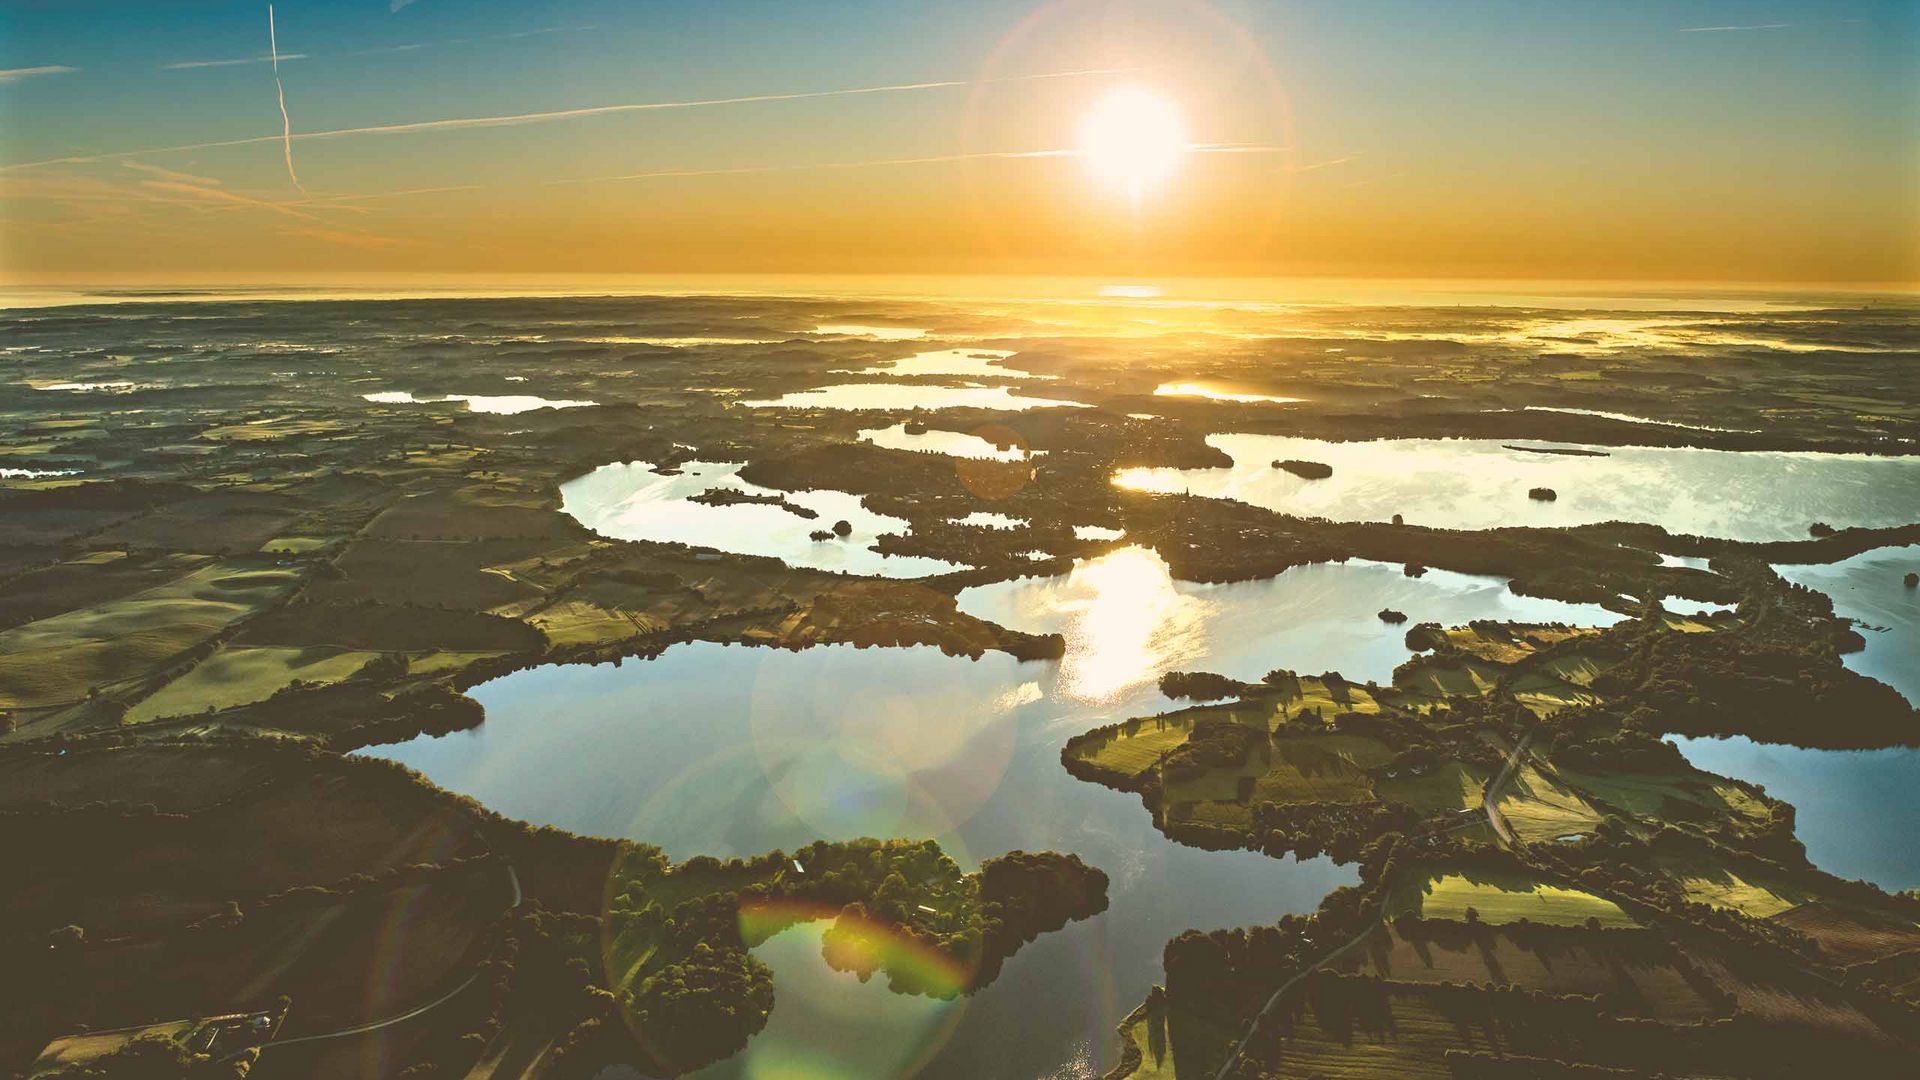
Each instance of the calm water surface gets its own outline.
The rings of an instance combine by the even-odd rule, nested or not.
[[[1094,559],[1078,561],[1069,574],[1048,578],[1025,578],[963,590],[958,597],[962,611],[1018,630],[1066,635],[1068,652],[1061,662],[1061,681],[1072,693],[1095,700],[1126,696],[1151,685],[1168,670],[1207,670],[1251,681],[1280,666],[1308,675],[1336,670],[1353,681],[1389,681],[1393,668],[1414,654],[1403,644],[1406,627],[1426,620],[1455,626],[1477,619],[1610,625],[1623,617],[1598,606],[1527,597],[1510,592],[1502,579],[1431,570],[1417,578],[1406,577],[1401,566],[1360,560],[1297,566],[1269,579],[1220,585],[1176,581],[1158,553],[1133,545]],[[1391,626],[1377,617],[1383,607],[1406,613],[1408,625]]]
[[[792,566],[898,578],[922,577],[961,568],[956,564],[919,556],[886,556],[870,549],[880,534],[909,532],[908,521],[870,512],[855,495],[827,489],[785,492],[759,487],[737,478],[742,463],[683,462],[677,474],[660,474],[647,462],[610,463],[560,486],[563,511],[601,535],[619,539],[680,543],[736,553],[780,558]],[[790,503],[815,511],[818,517],[804,518],[777,505],[745,503],[719,506],[688,501],[690,497],[716,487],[765,496],[783,496]],[[816,542],[810,535],[845,519],[853,530],[847,537]]]
[[[1797,831],[1816,865],[1846,877],[1864,878],[1891,890],[1920,887],[1920,758],[1920,750],[1900,748],[1871,751],[1827,751],[1757,743],[1745,738],[1726,739],[1675,739],[1685,755],[1699,768],[1764,784],[1770,793],[1797,806]],[[1920,702],[1920,591],[1904,588],[1903,575],[1920,569],[1920,545],[1869,552],[1832,565],[1784,565],[1775,568],[1786,578],[1829,593],[1839,614],[1862,621],[1866,649],[1842,658],[1849,667],[1894,686],[1912,702]]]
[[[956,348],[916,353],[883,366],[861,369],[857,374],[903,376],[959,376],[975,378],[1057,379],[1054,375],[1033,373],[1006,366],[1003,362],[1016,355],[1010,351],[975,348]]]
[[[980,435],[946,430],[931,429],[918,433],[908,433],[904,422],[885,428],[862,430],[857,434],[861,440],[884,448],[937,453],[955,457],[1003,461],[1018,461],[1044,455],[1044,451],[1033,452],[1020,445],[1010,444],[1003,449]]]
[[[775,399],[741,402],[747,407],[820,408],[854,410],[866,409],[879,410],[973,408],[1007,411],[1024,411],[1038,408],[1087,407],[1084,403],[1061,399],[1035,397],[1016,393],[1008,386],[946,386],[905,383],[848,383],[789,393]]]
[[[417,397],[408,391],[383,391],[362,395],[363,399],[376,404],[426,404],[444,402],[462,402],[470,412],[510,415],[546,408],[564,409],[592,406],[598,402],[581,399],[548,399],[533,395],[477,395],[455,394],[432,397]]]
[[[1205,469],[1139,468],[1117,472],[1114,483],[1137,490],[1231,498],[1284,513],[1341,520],[1387,520],[1399,512],[1410,523],[1467,530],[1512,526],[1570,526],[1614,520],[1648,522],[1681,532],[1752,541],[1803,538],[1816,520],[1838,527],[1896,525],[1910,522],[1920,504],[1920,458],[1793,452],[1733,452],[1689,448],[1606,447],[1604,458],[1514,451],[1498,440],[1404,439],[1344,443],[1280,436],[1230,434],[1210,436],[1207,441],[1233,457],[1232,467]],[[1330,464],[1334,474],[1326,480],[1306,480],[1271,465],[1287,458]],[[1528,497],[1531,487],[1551,487],[1558,497],[1548,503]],[[1527,440],[1513,440],[1519,445],[1564,446]]]
[[[773,1076],[806,1053],[814,1075],[872,1076],[871,1055],[932,1058],[923,1076],[1042,1076],[1075,1059],[1112,1064],[1112,1027],[1160,977],[1159,953],[1183,929],[1245,925],[1308,909],[1354,874],[1321,859],[1304,862],[1180,847],[1158,835],[1136,797],[1072,779],[1057,763],[1060,744],[1098,721],[1171,707],[1150,688],[1111,702],[1086,702],[1063,691],[1057,666],[990,654],[976,662],[927,648],[862,650],[838,645],[796,652],[698,643],[672,647],[653,661],[535,668],[475,688],[489,716],[481,729],[369,750],[418,768],[437,782],[523,820],[658,843],[675,857],[745,855],[826,838],[936,836],[966,866],[1012,849],[1075,851],[1112,877],[1109,911],[1040,939],[1016,955],[991,987],[958,1002],[892,1001],[890,992],[826,970],[816,951],[776,940],[763,949],[781,981],[771,1026],[744,1053],[706,1076]]]
[[[891,1076],[925,1059],[924,1076],[947,1078],[1089,1076],[1114,1064],[1113,1026],[1160,977],[1160,950],[1180,931],[1254,924],[1315,907],[1326,892],[1355,878],[1322,858],[1303,862],[1181,847],[1158,835],[1137,797],[1073,779],[1057,762],[1065,739],[1099,723],[1174,708],[1153,683],[1169,667],[1208,668],[1252,678],[1281,665],[1381,678],[1410,653],[1373,613],[1390,602],[1417,618],[1612,621],[1603,609],[1513,597],[1498,580],[1435,573],[1409,580],[1397,568],[1361,562],[1299,568],[1271,581],[1214,587],[1174,583],[1150,551],[1126,547],[1058,577],[969,590],[962,605],[1020,627],[1058,629],[1070,638],[1064,662],[1021,662],[994,652],[975,662],[926,648],[862,650],[840,645],[795,652],[701,643],[674,646],[653,661],[531,668],[474,689],[489,718],[479,730],[373,749],[510,816],[578,831],[651,840],[676,857],[746,855],[824,837],[937,836],[964,865],[1013,849],[1073,851],[1112,876],[1109,911],[1033,942],[982,992],[953,1003],[908,999],[827,969],[818,956],[816,929],[784,933],[759,949],[779,979],[773,1019],[743,1054],[702,1074],[710,1077]]]

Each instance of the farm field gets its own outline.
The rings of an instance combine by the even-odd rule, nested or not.
[[[1594,918],[1603,927],[1633,927],[1641,925],[1611,901],[1577,889],[1550,884],[1503,872],[1438,870],[1410,880],[1393,894],[1387,909],[1389,918],[1405,913],[1431,919],[1466,921],[1469,907],[1475,910],[1477,920],[1494,926],[1524,920],[1562,926],[1580,926]]]

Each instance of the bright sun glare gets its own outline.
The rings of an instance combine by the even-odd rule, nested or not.
[[[1160,185],[1176,171],[1190,148],[1181,114],[1173,102],[1148,90],[1135,87],[1113,91],[1092,105],[1080,124],[1077,151],[1092,177],[1128,195],[1136,204],[1146,192]]]

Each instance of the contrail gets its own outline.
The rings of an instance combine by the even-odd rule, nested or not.
[[[269,18],[270,52],[280,111],[283,119],[283,132],[282,137],[286,166],[293,184],[304,195],[308,194],[299,179],[295,170],[292,153],[292,138],[290,120],[285,101],[284,91],[278,71],[279,56],[277,50],[277,41],[272,4],[268,3]]]
[[[919,91],[1129,73],[1138,69],[1129,67],[1072,70],[981,80],[948,80],[829,90],[776,93],[719,98],[605,105],[508,115],[407,122],[291,134],[250,137],[0,165],[0,172],[62,164],[79,164],[161,153],[190,151],[286,141],[517,125],[632,112],[681,109]]]

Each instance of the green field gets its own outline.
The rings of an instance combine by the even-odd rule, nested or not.
[[[1631,927],[1640,925],[1613,902],[1578,889],[1549,884],[1519,873],[1477,870],[1459,872],[1435,871],[1412,878],[1395,889],[1389,900],[1387,912],[1390,919],[1404,913],[1417,914],[1424,918],[1463,921],[1468,907],[1475,910],[1481,922],[1496,926],[1525,918],[1534,922],[1561,925],[1581,925],[1596,917],[1604,927]]]
[[[1286,738],[1274,744],[1273,753],[1265,771],[1255,785],[1255,802],[1363,802],[1373,797],[1373,784],[1365,770],[1391,759],[1392,751],[1378,740],[1359,736],[1332,735],[1300,738]]]
[[[1489,775],[1484,768],[1450,760],[1423,776],[1406,776],[1378,781],[1375,786],[1377,794],[1383,799],[1405,803],[1424,813],[1431,814],[1479,807]]]
[[[1683,858],[1664,856],[1657,860],[1659,867],[1678,880],[1691,900],[1717,907],[1736,909],[1756,918],[1769,918],[1820,898],[1814,894],[1761,874],[1736,870],[1702,857]]]
[[[1673,947],[1654,933],[1630,937],[1615,935],[1540,943],[1506,930],[1429,924],[1401,929],[1385,924],[1378,927],[1363,947],[1344,955],[1332,970],[1368,974],[1399,982],[1512,985],[1546,993],[1593,995],[1612,990],[1641,1014],[1690,1023],[1722,1015],[1716,1003],[1702,995],[1676,963]]]
[[[90,687],[122,685],[145,677],[233,623],[284,598],[298,580],[295,571],[236,561],[215,563],[189,573],[169,583],[119,599],[32,622],[0,634],[0,707],[29,707],[69,703],[83,698]]]
[[[1741,787],[1703,772],[1669,773],[1590,773],[1569,769],[1558,772],[1566,782],[1635,816],[1678,822],[1708,814],[1711,820],[1735,819],[1757,828],[1766,826],[1771,817],[1767,804]]]
[[[1529,843],[1547,841],[1563,836],[1591,831],[1601,820],[1600,814],[1575,792],[1554,780],[1530,764],[1524,764],[1510,777],[1495,806],[1519,839]]]
[[[187,715],[262,701],[298,680],[321,686],[346,679],[379,654],[318,646],[305,648],[227,647],[194,667],[190,672],[134,705],[125,718],[131,724],[167,717]]]
[[[1193,723],[1193,714],[1171,714],[1163,716],[1127,721],[1120,725],[1107,742],[1085,745],[1077,752],[1079,756],[1101,767],[1131,776],[1137,776],[1154,767],[1165,754],[1185,743]]]
[[[1315,710],[1329,720],[1342,713],[1349,712],[1376,714],[1380,711],[1379,703],[1364,686],[1351,683],[1330,685],[1318,677],[1299,677],[1297,690],[1277,696],[1274,712],[1276,720]]]

